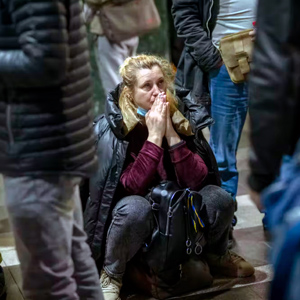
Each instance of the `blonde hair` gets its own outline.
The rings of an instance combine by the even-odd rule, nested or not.
[[[125,127],[125,134],[131,131],[141,119],[137,113],[137,107],[134,102],[133,96],[135,85],[137,82],[137,72],[142,69],[151,69],[155,66],[158,66],[162,72],[166,85],[167,90],[166,92],[167,100],[170,104],[170,111],[171,115],[176,109],[177,103],[174,87],[175,71],[171,64],[165,59],[157,56],[143,54],[136,56],[127,58],[121,66],[120,69],[120,74],[123,80],[123,86],[122,91],[120,95],[119,102],[119,106],[121,110]]]

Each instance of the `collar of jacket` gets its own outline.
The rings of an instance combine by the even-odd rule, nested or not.
[[[192,127],[193,132],[198,136],[198,131],[203,129],[213,124],[214,122],[213,118],[209,114],[207,110],[204,105],[195,100],[190,90],[176,86],[176,94],[180,100],[178,104],[178,109],[182,112],[186,119],[188,119]]]
[[[108,93],[106,100],[105,107],[105,116],[109,124],[111,129],[117,138],[122,140],[125,138],[125,134],[123,128],[124,124],[123,121],[123,117],[121,111],[119,107],[118,102],[122,87],[122,83],[119,83],[116,88]]]

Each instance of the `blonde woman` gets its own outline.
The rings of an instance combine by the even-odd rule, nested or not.
[[[142,55],[128,58],[119,70],[124,82],[107,98],[106,113],[97,120],[95,127],[98,139],[99,169],[90,182],[90,197],[85,214],[86,229],[95,258],[100,260],[100,266],[103,262],[100,280],[106,300],[118,300],[127,263],[132,260],[154,231],[154,224],[151,206],[145,197],[150,189],[163,180],[175,180],[180,187],[200,191],[206,212],[207,235],[206,258],[212,272],[235,277],[243,277],[252,275],[254,271],[253,267],[243,259],[227,249],[228,234],[234,210],[233,199],[217,185],[217,174],[213,173],[214,163],[209,148],[202,135],[200,130],[210,119],[203,115],[197,109],[189,115],[195,121],[193,129],[188,121],[176,107],[177,102],[173,87],[174,73],[169,63],[165,60],[154,56]],[[176,288],[176,293],[202,287],[211,283],[210,273],[207,278],[197,278],[197,285],[192,287],[188,284],[181,288]],[[201,157],[192,145],[204,145]],[[172,283],[180,287],[180,276]],[[183,276],[192,278],[194,274],[190,273]],[[176,270],[180,266],[173,266]]]

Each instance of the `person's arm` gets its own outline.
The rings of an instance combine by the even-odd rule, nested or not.
[[[160,160],[163,155],[163,149],[155,144],[147,140],[144,144],[138,155],[134,161],[130,163],[123,172],[120,180],[123,186],[129,193],[139,195],[145,195],[150,187],[150,185],[154,178],[157,171],[157,168]]]
[[[189,188],[193,190],[197,190],[200,188],[203,181],[206,177],[208,173],[208,169],[201,157],[198,154],[194,153],[187,148],[185,141],[181,141],[181,142],[174,146],[169,149],[170,157],[171,155],[171,160],[174,166],[178,183],[180,187],[185,188]]]
[[[297,109],[297,99],[294,93],[295,89],[295,77],[298,70],[299,72],[299,64],[295,59],[298,55],[292,45],[292,31],[296,28],[293,24],[291,1],[276,1],[276,5],[266,0],[259,1],[257,24],[257,31],[256,40],[254,48],[252,69],[249,86],[249,98],[251,129],[250,135],[252,147],[250,153],[250,162],[251,174],[249,178],[249,183],[250,187],[253,191],[260,192],[274,180],[278,174],[283,154],[286,153],[291,145],[295,124]]]
[[[18,39],[18,42],[21,48],[14,50],[7,50],[0,46],[0,76],[7,86],[18,87],[29,87],[52,86],[60,84],[65,78],[68,65],[69,50],[68,41],[69,39],[67,27],[68,26],[67,13],[70,7],[65,7],[64,2],[56,0],[44,0],[39,2],[24,0],[12,0],[7,2]]]
[[[218,50],[212,43],[211,39],[208,35],[204,28],[206,26],[200,18],[201,13],[199,10],[199,0],[173,0],[172,12],[174,20],[174,24],[177,31],[177,36],[185,39],[185,44],[188,48],[189,52],[202,70],[206,72],[218,67],[221,65],[221,58],[220,54]]]

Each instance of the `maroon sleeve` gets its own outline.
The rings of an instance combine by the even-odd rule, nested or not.
[[[145,141],[143,146],[135,160],[129,164],[123,172],[120,179],[122,184],[126,190],[132,194],[139,195],[145,195],[157,171],[157,168],[164,151],[162,148],[149,141]]]
[[[181,141],[181,142],[173,146],[169,151],[173,165],[174,165],[178,184],[183,188],[189,188],[193,190],[197,190],[200,188],[203,181],[206,177],[208,173],[208,169],[203,160],[199,155],[193,152],[187,148],[185,141]]]

